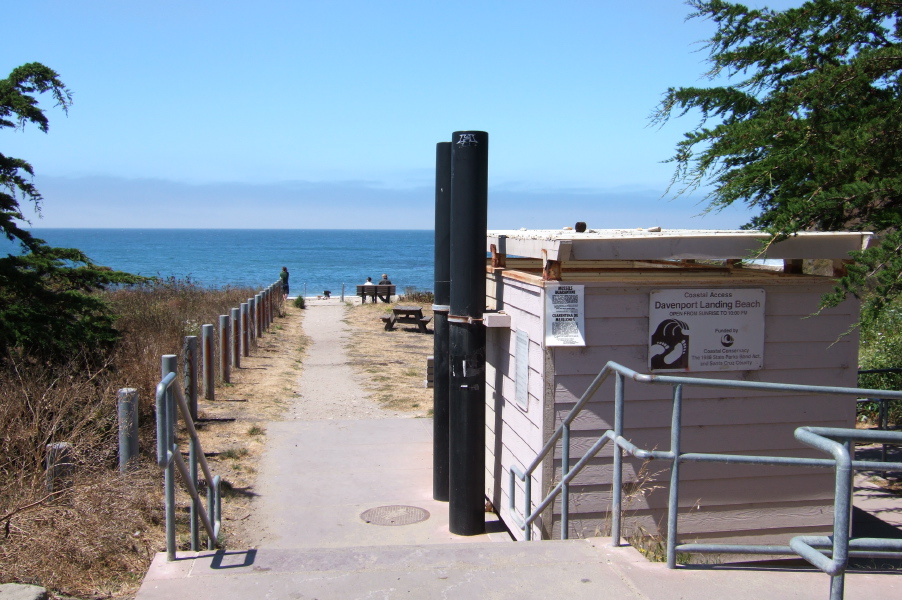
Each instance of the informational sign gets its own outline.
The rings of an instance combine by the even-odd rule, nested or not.
[[[584,285],[573,285],[546,283],[545,288],[545,346],[585,346],[584,301]]]
[[[516,335],[515,360],[515,400],[524,409],[528,409],[528,387],[529,365],[529,333],[523,330],[518,330]]]
[[[765,291],[761,289],[672,289],[653,291],[650,295],[649,320],[649,368],[653,371],[713,371],[758,370],[763,367],[765,312]]]

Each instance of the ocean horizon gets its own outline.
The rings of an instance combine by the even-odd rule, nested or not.
[[[430,230],[290,229],[151,229],[129,228],[31,228],[29,232],[52,246],[78,248],[94,262],[114,269],[151,277],[190,279],[203,286],[213,288],[247,286],[259,288],[276,281],[283,266],[290,271],[291,296],[301,295],[316,296],[327,290],[339,295],[343,283],[349,295],[370,276],[377,282],[385,272],[401,292],[407,288],[432,292],[434,285],[434,232]]]

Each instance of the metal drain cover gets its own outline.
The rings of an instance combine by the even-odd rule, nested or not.
[[[369,509],[361,513],[360,517],[366,523],[383,526],[396,526],[407,525],[417,523],[428,519],[430,515],[428,511],[419,507],[400,505],[390,505]]]

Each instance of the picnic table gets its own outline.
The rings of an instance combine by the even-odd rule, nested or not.
[[[385,324],[385,330],[391,331],[396,323],[417,324],[420,333],[428,333],[427,325],[432,319],[432,317],[427,317],[423,315],[422,308],[418,306],[397,306],[393,308],[391,315],[380,317]]]

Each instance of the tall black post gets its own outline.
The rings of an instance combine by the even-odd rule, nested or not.
[[[484,502],[485,496],[485,331],[482,320],[485,307],[486,285],[487,185],[488,165],[488,133],[476,131],[454,132],[452,139],[451,204],[451,248],[450,341],[450,415],[449,527],[452,533],[460,535],[475,535],[485,532]]]
[[[449,501],[449,381],[450,377],[449,358],[449,335],[448,314],[450,307],[450,279],[451,157],[452,151],[450,142],[440,142],[436,146],[434,285],[434,354],[433,449],[433,499],[440,501]]]

